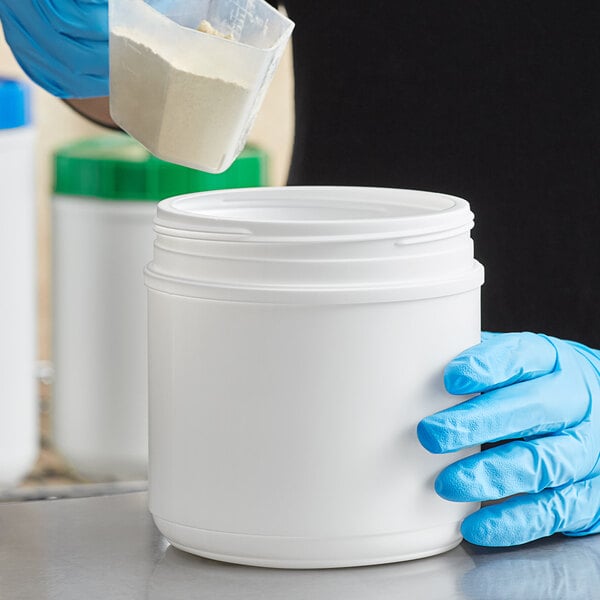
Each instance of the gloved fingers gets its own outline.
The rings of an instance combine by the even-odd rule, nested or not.
[[[29,17],[28,26],[24,25],[19,16],[11,12],[3,15],[4,21],[4,35],[11,48],[19,50],[14,51],[15,58],[27,75],[37,84],[54,95],[62,98],[106,96],[109,92],[108,43],[99,41],[85,40],[75,41],[68,37],[61,36],[52,30],[49,38],[47,29],[51,26],[38,17]],[[33,11],[30,2],[23,2],[29,5],[29,11]]]
[[[54,93],[55,96],[62,99],[68,99],[89,98],[109,96],[110,91],[109,80],[105,77],[95,75],[77,76],[72,79],[72,83],[67,82],[63,82],[59,90]]]
[[[34,82],[53,94],[62,88],[56,82],[55,75],[59,74],[53,62],[47,60],[48,53],[45,48],[41,47],[35,40],[30,38],[28,33],[17,18],[9,23],[11,27],[7,26],[8,21],[4,20],[4,35],[7,42],[11,48],[19,48],[19,52],[14,53],[15,58],[23,70],[30,78]]]
[[[587,434],[574,435],[571,430],[563,433],[526,441],[515,441],[472,455],[454,463],[443,470],[438,476],[435,483],[436,492],[443,498],[451,501],[470,502],[493,500],[524,493],[536,493],[548,488],[554,488],[586,478],[594,466],[595,457],[586,447]]]
[[[574,485],[576,497],[571,500],[571,504],[575,506],[579,512],[579,519],[573,518],[565,528],[560,531],[567,536],[577,537],[600,533],[600,475]]]
[[[24,72],[38,85],[53,95],[60,98],[68,98],[81,97],[81,90],[85,90],[85,97],[94,97],[107,96],[109,92],[109,85],[108,74],[82,73],[74,66],[59,65],[54,61],[44,61],[45,54],[37,47],[26,44],[23,48],[15,57]],[[5,31],[7,42],[11,44],[12,36],[19,31],[12,28],[11,32]]]
[[[569,378],[559,371],[538,379],[526,381],[503,388],[496,389],[424,418],[417,426],[417,435],[422,445],[432,453],[452,452],[463,448],[501,440],[553,433],[566,429],[580,422],[586,416],[590,400],[586,390],[580,391]]]
[[[20,44],[23,49],[40,43],[49,46],[38,56],[38,62],[48,55],[64,75],[69,72],[78,77],[81,88],[81,77],[92,76],[108,78],[109,70],[108,41],[108,15],[106,2],[84,2],[72,0],[59,3],[55,0],[33,0],[40,14],[36,28],[31,27],[24,33],[30,38],[28,44]],[[53,32],[50,38],[43,28],[52,28]]]
[[[107,42],[108,38],[108,0],[31,0],[35,8],[53,28],[57,33],[65,35],[76,40],[91,40]]]
[[[471,543],[484,546],[512,546],[524,543],[559,532],[563,532],[569,535],[585,535],[600,532],[600,478],[596,478],[569,485],[556,489],[548,489],[536,494],[513,497],[502,503],[485,507],[467,517],[462,524],[461,530],[464,538]]]
[[[51,94],[57,97],[64,97],[61,95],[66,93],[66,91],[62,84],[59,84],[57,80],[47,70],[43,71],[35,70],[31,70],[32,63],[23,60],[24,55],[22,53],[15,57],[24,72],[32,81]]]
[[[487,333],[483,334],[481,343],[466,350],[451,361],[447,366],[444,373],[444,383],[449,393],[460,395],[483,392],[499,387],[536,378],[550,373],[554,370],[557,358],[556,349],[546,338],[532,333],[520,333],[494,334]]]
[[[79,78],[82,76],[90,76],[103,77],[108,80],[109,72],[109,64],[108,45],[106,42],[89,40],[80,40],[74,41],[70,38],[60,35],[64,40],[63,44],[64,52],[61,53],[63,61],[63,67],[67,67],[75,75]],[[94,60],[89,60],[90,55],[94,57]]]

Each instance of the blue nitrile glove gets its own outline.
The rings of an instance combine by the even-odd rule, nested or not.
[[[453,394],[482,394],[424,419],[418,425],[418,437],[424,447],[434,453],[445,453],[476,445],[503,440],[514,440],[462,459],[443,470],[435,481],[435,489],[440,496],[450,501],[477,501],[494,500],[520,494],[501,503],[484,507],[465,519],[461,528],[464,538],[473,543],[486,546],[511,546],[560,532],[570,535],[583,535],[600,532],[600,352],[579,344],[533,333],[487,334],[482,335],[482,343],[465,351],[447,366],[444,378],[447,390]]]
[[[108,17],[107,0],[0,0],[0,17],[6,39],[18,63],[33,81],[54,95],[63,98],[79,98],[105,96],[109,94],[108,77],[109,73],[108,58]]]

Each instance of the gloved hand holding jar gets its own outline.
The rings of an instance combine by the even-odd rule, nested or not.
[[[439,495],[451,501],[487,501],[512,497],[504,502],[485,507],[465,519],[462,526],[463,537],[472,543],[488,546],[510,546],[523,543],[558,532],[576,536],[600,532],[600,353],[583,345],[533,333],[492,334],[484,332],[481,344],[462,353],[447,366],[445,373],[445,386],[451,394],[479,394],[473,398],[425,419],[418,426],[419,439],[426,449],[435,453],[444,453],[491,442],[508,441],[456,462],[441,472],[434,486]]]

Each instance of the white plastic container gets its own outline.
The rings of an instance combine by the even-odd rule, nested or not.
[[[147,474],[146,363],[146,339],[145,298],[140,271],[151,253],[152,241],[151,223],[156,207],[156,202],[110,200],[99,197],[56,195],[53,199],[53,234],[54,349],[55,379],[52,409],[53,439],[56,447],[74,470],[90,480],[145,479]]]
[[[290,568],[340,567],[407,560],[446,551],[460,543],[459,523],[476,506],[442,501],[433,490],[434,477],[444,466],[466,454],[434,457],[419,446],[415,425],[423,417],[458,401],[443,390],[442,370],[453,356],[480,340],[479,292],[484,270],[474,259],[470,234],[474,219],[466,201],[445,195],[392,189],[308,187],[257,189],[181,196],[158,204],[154,258],[145,271],[149,295],[150,433],[150,509],[160,531],[178,548],[210,558],[253,565]]]
[[[146,202],[112,202],[97,198],[57,196],[53,199],[54,227],[54,253],[55,377],[53,411],[53,438],[57,448],[75,471],[90,480],[145,479],[147,471],[145,328],[145,300],[138,270],[151,253],[151,222],[156,205]]]
[[[36,224],[34,164],[35,134],[30,121],[28,88],[22,83],[0,78],[0,349],[0,488],[10,487],[18,483],[34,464],[38,451],[38,400],[36,374],[37,347],[36,280]]]
[[[110,0],[110,108],[113,119],[155,155],[165,160],[213,173],[225,171],[244,147],[248,134],[293,28],[293,23],[263,0]],[[206,19],[219,35],[201,32],[197,28]]]
[[[247,149],[228,172],[218,176],[205,174],[162,161],[152,156],[134,140],[120,133],[78,141],[61,148],[55,155],[55,195],[53,199],[54,243],[53,261],[54,329],[53,335],[55,375],[52,415],[54,444],[75,471],[91,480],[145,479],[147,473],[147,319],[143,269],[151,258],[154,238],[152,223],[158,201],[175,193],[241,185],[260,185],[265,178],[266,158],[258,149]]]

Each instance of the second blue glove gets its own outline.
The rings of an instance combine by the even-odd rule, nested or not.
[[[512,440],[456,462],[442,471],[435,482],[436,492],[445,499],[464,502],[494,500],[515,496],[501,503],[485,507],[466,518],[461,528],[465,539],[476,544],[491,546],[510,546],[559,532],[577,536],[600,531],[600,353],[583,345],[533,333],[484,334],[481,344],[466,351],[451,362],[445,372],[445,386],[451,394],[481,394],[469,400],[424,419],[419,423],[417,432],[422,445],[433,453],[445,453],[490,442]]]

